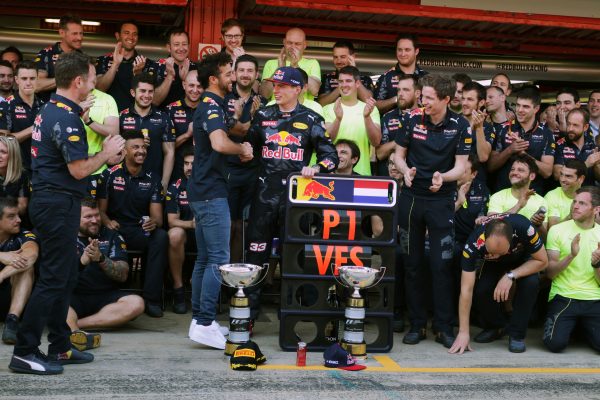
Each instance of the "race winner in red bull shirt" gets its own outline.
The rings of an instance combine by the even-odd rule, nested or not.
[[[302,74],[294,67],[279,67],[271,79],[274,86],[274,93],[276,104],[257,111],[253,123],[248,132],[248,138],[255,152],[261,152],[259,158],[261,165],[258,186],[251,207],[248,234],[249,251],[247,261],[253,264],[262,265],[268,261],[273,237],[280,236],[280,229],[283,225],[283,212],[285,207],[286,179],[291,172],[301,172],[304,177],[310,177],[319,172],[323,173],[332,172],[336,169],[338,162],[337,152],[326,132],[323,118],[313,111],[298,103],[297,97],[303,86]],[[250,294],[252,312],[251,319],[255,319],[258,313],[258,290]],[[317,164],[312,166],[308,165],[314,151],[316,152]]]

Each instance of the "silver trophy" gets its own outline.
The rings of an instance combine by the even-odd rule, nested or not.
[[[234,353],[238,346],[249,341],[250,308],[248,298],[245,294],[243,289],[258,285],[266,276],[265,272],[268,268],[268,263],[264,266],[242,263],[236,263],[223,265],[219,267],[223,282],[227,286],[238,289],[230,301],[230,330],[225,349],[225,355],[230,356]]]
[[[338,283],[354,290],[350,297],[347,299],[345,311],[345,320],[343,337],[341,345],[347,351],[356,358],[361,359],[366,359],[366,344],[364,340],[364,329],[365,307],[364,298],[361,297],[359,289],[367,289],[378,284],[384,276],[386,268],[382,267],[378,269],[360,266],[342,266],[338,268],[339,278]]]

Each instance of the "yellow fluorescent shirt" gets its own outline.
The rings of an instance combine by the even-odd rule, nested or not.
[[[488,213],[502,213],[506,212],[515,206],[518,200],[512,195],[511,188],[507,188],[493,194],[490,198],[488,210]],[[536,211],[543,205],[548,211],[548,207],[545,199],[536,193],[530,197],[525,207],[521,209],[518,213],[530,219]],[[546,213],[546,221],[548,217],[548,213]]]

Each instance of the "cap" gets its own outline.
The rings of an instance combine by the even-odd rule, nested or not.
[[[303,87],[303,81],[302,74],[296,68],[292,67],[279,67],[275,72],[272,77],[266,80],[270,82],[286,84],[292,86],[296,86]]]
[[[353,371],[366,369],[366,366],[357,364],[355,358],[341,347],[338,343],[334,343],[334,344],[327,348],[324,353],[324,363],[325,367],[330,368],[336,368],[340,369]]]
[[[252,341],[249,341],[237,347],[230,359],[230,365],[231,369],[236,370],[253,371],[257,369],[257,365],[263,364],[266,360],[266,357],[265,357],[256,343]]]

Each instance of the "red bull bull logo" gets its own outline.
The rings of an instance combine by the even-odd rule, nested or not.
[[[302,137],[296,137],[288,132],[286,131],[280,131],[280,132],[266,136],[265,144],[275,143],[281,146],[285,146],[292,145],[301,146],[301,141]]]
[[[315,200],[321,197],[330,200],[335,200],[335,196],[333,196],[334,185],[334,181],[329,182],[328,187],[314,180],[310,181],[304,189],[303,195]]]

